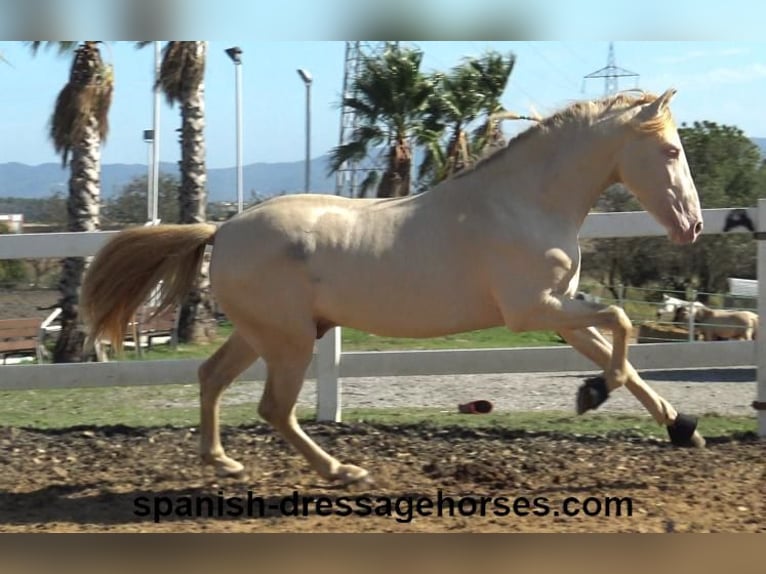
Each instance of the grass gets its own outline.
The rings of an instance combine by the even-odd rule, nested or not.
[[[550,332],[541,332],[513,333],[502,327],[488,329],[435,338],[425,339],[380,337],[352,329],[343,328],[342,333],[342,349],[346,351],[407,350],[452,349],[479,348],[494,348],[562,345],[562,341],[556,333]]]
[[[0,392],[0,425],[46,429],[79,426],[101,426],[118,425],[147,427],[158,426],[190,427],[198,425],[198,388],[196,384],[162,386],[13,391]],[[495,427],[518,430],[597,434],[619,431],[629,431],[648,436],[666,437],[666,433],[647,416],[596,413],[579,417],[567,412],[514,412],[475,416],[424,408],[344,409],[343,421],[393,425],[427,424],[436,426],[455,425],[473,427]],[[344,327],[342,333],[342,348],[346,351],[362,351],[418,349],[485,348],[558,345],[564,344],[554,332],[512,333],[502,327],[430,339],[411,339],[379,337]],[[207,358],[233,330],[230,324],[219,325],[217,341],[202,345],[179,345],[175,350],[165,345],[159,345],[145,352],[141,360]],[[700,431],[706,436],[724,436],[757,430],[755,417],[710,415],[700,418]],[[234,404],[225,404],[222,410],[221,424],[234,426],[258,423],[257,408],[258,393]],[[303,421],[313,421],[314,409],[304,409],[298,414]],[[137,355],[127,349],[124,360],[138,360]]]
[[[122,425],[136,427],[196,427],[199,423],[197,384],[144,387],[130,387],[31,391],[8,391],[0,393],[0,423],[5,426],[47,429],[59,429],[80,426],[101,426]],[[645,415],[629,415],[594,413],[579,417],[570,412],[545,411],[531,412],[495,413],[487,415],[465,415],[433,408],[382,408],[378,409],[344,409],[342,421],[390,425],[428,424],[436,427],[455,425],[479,428],[489,427],[518,430],[574,433],[592,435],[621,431],[628,431],[645,436],[667,437],[665,431]],[[708,414],[700,418],[700,432],[709,437],[756,431],[756,417]],[[256,412],[259,393],[254,393],[241,403],[224,405],[222,409],[222,424],[231,426],[248,425],[260,422]],[[298,413],[302,421],[314,421],[314,409],[303,409]]]
[[[557,334],[552,332],[539,332],[513,333],[502,327],[428,339],[380,337],[349,328],[342,328],[342,351],[420,350],[441,349],[491,348],[546,346],[554,346],[564,344]],[[225,323],[219,326],[217,339],[210,344],[190,345],[180,345],[174,350],[167,345],[156,345],[150,350],[145,350],[141,359],[130,349],[125,350],[123,360],[185,359],[206,358],[232,333],[232,325]]]

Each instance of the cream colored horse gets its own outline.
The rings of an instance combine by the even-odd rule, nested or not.
[[[698,197],[668,105],[675,89],[658,96],[622,94],[599,101],[576,103],[537,124],[473,168],[420,195],[390,199],[352,199],[322,195],[296,195],[275,198],[250,209],[219,227],[207,224],[140,227],[123,231],[108,242],[92,263],[83,286],[83,306],[92,337],[107,336],[118,345],[125,324],[159,279],[165,280],[165,306],[180,300],[195,276],[206,245],[214,244],[210,273],[213,295],[235,327],[230,337],[198,370],[201,389],[201,458],[222,473],[239,474],[244,466],[226,455],[220,440],[218,412],[221,392],[259,356],[266,361],[268,376],[258,411],[324,478],[345,483],[365,478],[368,471],[333,458],[306,435],[297,422],[294,407],[313,353],[314,341],[336,324],[384,336],[431,337],[503,325],[514,331],[555,330],[604,371],[604,377],[587,381],[578,391],[578,412],[598,407],[612,391],[624,385],[668,431],[674,444],[703,445],[693,417],[681,415],[641,379],[627,359],[627,337],[632,324],[622,309],[574,299],[580,272],[579,228],[600,194],[613,183],[623,182],[677,243],[692,243],[703,229]],[[612,330],[614,347],[597,331],[596,326]]]
[[[708,308],[700,303],[695,312],[695,323],[699,323],[697,328],[705,341],[726,340],[755,340],[757,333],[759,320],[757,314],[749,311],[736,311]],[[688,321],[688,309],[679,309],[678,314],[679,320],[683,322]]]

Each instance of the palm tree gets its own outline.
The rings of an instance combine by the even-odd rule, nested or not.
[[[490,50],[477,59],[472,60],[470,64],[478,74],[476,81],[479,91],[484,98],[481,106],[484,116],[484,121],[474,133],[473,147],[475,155],[482,155],[492,150],[505,146],[506,141],[500,126],[502,119],[497,117],[506,111],[500,102],[507,85],[515,64],[515,55],[511,53],[506,58],[498,52]]]
[[[99,229],[100,177],[100,145],[106,138],[108,131],[108,112],[112,101],[113,83],[113,68],[103,62],[99,48],[99,40],[82,42],[47,42],[47,46],[56,45],[61,53],[74,52],[68,82],[58,95],[50,122],[49,133],[56,152],[62,157],[62,166],[70,166],[69,191],[67,205],[68,231],[93,231]],[[59,283],[62,329],[53,353],[54,362],[78,362],[83,360],[83,345],[85,334],[78,319],[79,290],[85,265],[84,258],[65,258]],[[33,53],[37,53],[44,42],[30,42]]]
[[[330,173],[336,172],[348,161],[360,161],[367,157],[375,147],[386,145],[385,167],[377,189],[377,197],[392,197],[409,195],[411,187],[412,151],[411,141],[423,130],[424,113],[434,88],[434,80],[423,75],[420,71],[422,51],[398,47],[389,47],[379,58],[366,58],[361,65],[361,72],[353,83],[354,96],[344,98],[344,104],[356,110],[359,123],[348,143],[332,149]],[[362,188],[372,182],[374,178],[368,177]]]
[[[419,168],[418,178],[422,188],[430,187],[472,164],[474,158],[470,149],[468,137],[468,126],[481,114],[484,101],[483,95],[479,89],[479,74],[473,66],[471,60],[467,60],[461,65],[457,66],[447,75],[438,74],[434,76],[436,90],[429,102],[427,117],[418,141],[425,149],[424,159]],[[445,133],[447,137],[446,146],[442,141]]]
[[[157,87],[163,91],[169,104],[179,104],[181,115],[180,141],[181,145],[181,159],[180,163],[181,181],[179,189],[179,223],[197,223],[206,221],[207,183],[204,134],[205,120],[204,80],[207,45],[205,41],[172,41],[165,44]],[[178,337],[180,342],[193,342],[208,339],[215,326],[208,290],[207,274],[205,269],[181,306],[178,330]]]

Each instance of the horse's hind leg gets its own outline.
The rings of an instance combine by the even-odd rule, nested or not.
[[[221,394],[231,382],[259,357],[257,353],[236,330],[232,334],[216,352],[199,367],[201,420],[200,425],[200,454],[203,464],[213,465],[218,474],[229,475],[239,475],[244,468],[241,463],[225,455],[220,439],[219,416],[219,405]]]
[[[667,427],[672,440],[677,444],[686,444],[699,447],[705,446],[705,442],[701,435],[696,431],[695,424],[690,417],[678,413],[669,402],[652,389],[638,374],[633,366],[627,361],[626,366],[627,376],[625,380],[625,386],[644,406],[658,423]],[[612,346],[594,327],[583,329],[563,330],[559,332],[571,346],[605,370],[610,366],[612,358]],[[603,389],[606,394],[601,397],[602,402],[614,388],[607,388]]]
[[[350,464],[342,464],[316,444],[303,430],[298,423],[295,413],[295,405],[304,380],[305,372],[312,358],[314,338],[316,330],[313,326],[303,338],[289,337],[269,338],[268,346],[263,355],[268,367],[267,381],[259,407],[259,415],[272,425],[289,443],[305,457],[308,462],[323,478],[347,484],[366,478],[368,474],[366,470]]]

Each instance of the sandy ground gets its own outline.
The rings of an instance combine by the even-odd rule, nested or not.
[[[342,490],[325,483],[264,424],[225,429],[224,442],[229,454],[245,462],[249,474],[243,479],[217,479],[201,471],[196,458],[197,429],[87,428],[47,431],[0,427],[0,531],[241,532],[401,532],[408,531],[517,532],[766,532],[764,497],[766,444],[751,434],[710,440],[705,451],[672,448],[665,440],[643,438],[628,431],[604,437],[418,425],[371,425],[351,422],[336,425],[312,423],[305,428],[318,443],[340,459],[369,468],[375,483]],[[490,399],[499,411],[569,410],[583,372],[551,375],[387,378],[344,380],[344,407],[438,406],[453,413],[458,402],[479,398]],[[749,405],[755,396],[754,369],[727,369],[643,373],[655,388],[685,412],[703,415],[708,412],[753,415]],[[226,394],[224,405],[258,399],[260,383],[239,383]],[[643,412],[634,397],[621,389],[601,409],[613,412]],[[579,499],[570,510],[587,501],[589,511],[603,509],[595,516],[567,516],[562,505],[569,496]],[[631,513],[624,507],[604,516],[607,497],[630,499]],[[315,387],[310,380],[301,395],[301,404],[314,405]],[[293,496],[313,498],[296,517]],[[244,509],[246,500],[260,500],[264,507],[252,506],[250,515]],[[214,506],[239,497],[241,514],[227,502]]]
[[[195,429],[115,429],[52,431],[0,429],[0,531],[241,532],[403,532],[408,531],[519,532],[551,531],[574,532],[766,532],[763,491],[766,447],[752,435],[712,441],[704,451],[672,448],[667,442],[624,433],[606,438],[458,428],[312,423],[306,429],[323,446],[340,458],[367,467],[376,479],[373,485],[340,490],[324,483],[264,425],[227,429],[224,440],[230,454],[246,462],[248,478],[215,480],[197,467]],[[569,496],[578,499],[565,508],[582,511],[576,516],[566,515],[564,503]],[[607,497],[623,498],[622,507],[605,502]],[[239,506],[214,500],[240,500]]]

